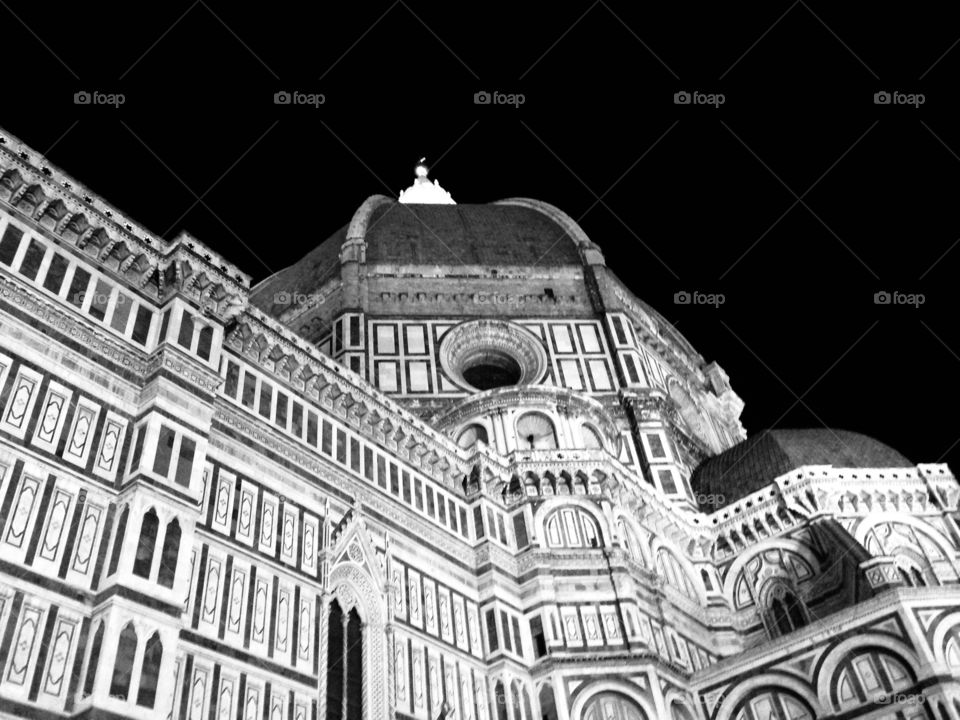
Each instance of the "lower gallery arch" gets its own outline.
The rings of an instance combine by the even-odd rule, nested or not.
[[[570,720],[655,720],[658,716],[652,701],[641,693],[637,687],[623,681],[603,681],[591,685],[578,693],[573,701],[570,712]]]
[[[385,609],[382,603],[382,592],[378,590],[374,581],[359,565],[348,562],[337,566],[330,574],[328,586],[331,592],[326,609],[322,658],[326,662],[325,672],[321,672],[323,683],[321,698],[323,713],[319,716],[324,720],[376,720],[387,716],[386,695],[386,656]]]
[[[854,654],[860,649],[866,649],[871,647],[885,650],[900,658],[911,668],[915,670],[919,665],[919,661],[915,653],[903,642],[886,634],[874,633],[864,633],[844,640],[832,647],[818,662],[814,670],[816,679],[818,700],[822,707],[826,708],[831,706],[831,683],[835,676],[839,666],[849,655]]]
[[[773,720],[818,720],[823,714],[817,697],[808,685],[795,677],[781,673],[766,673],[748,679],[725,692],[721,705],[716,714],[716,720],[757,720],[756,713],[750,714],[753,709],[750,705],[762,704],[762,697],[773,693],[772,706],[781,708],[767,716]],[[760,715],[763,720],[768,718]]]

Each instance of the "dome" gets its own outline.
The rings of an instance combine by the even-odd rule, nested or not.
[[[604,264],[601,252],[569,216],[547,203],[518,197],[487,204],[422,203],[401,202],[381,195],[373,195],[356,210],[351,221],[322,242],[300,260],[260,282],[251,292],[251,301],[264,312],[288,322],[315,309],[328,319],[341,310],[362,305],[361,294],[374,299],[381,292],[437,293],[439,280],[446,279],[455,292],[463,291],[463,278],[473,278],[472,291],[516,293],[528,286],[528,278],[556,279],[557,283],[541,283],[589,307],[588,292],[582,281],[584,264]],[[402,278],[395,288],[384,286],[388,277]],[[356,288],[355,294],[338,297],[343,289]],[[312,335],[300,327],[299,331],[308,336]],[[370,279],[363,286],[360,278]]]
[[[722,508],[769,485],[777,477],[803,466],[814,465],[831,465],[838,468],[907,468],[915,466],[898,451],[868,436],[850,431],[824,429],[764,430],[763,431],[700,463],[691,475],[691,486],[695,494],[705,501],[700,503],[705,510]]]
[[[454,205],[389,203],[375,208],[369,218],[366,237],[366,263],[427,266],[457,264],[502,267],[538,265],[548,266],[581,264],[577,247],[564,229],[553,220],[539,211],[526,207],[494,204]]]

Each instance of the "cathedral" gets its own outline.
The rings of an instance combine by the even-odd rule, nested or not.
[[[744,405],[722,367],[696,349],[606,265],[602,247],[560,208],[520,196],[484,204],[459,204],[421,165],[399,196],[372,195],[344,212],[340,229],[322,228],[303,259],[257,282],[186,232],[169,242],[146,229],[12,135],[0,131],[0,718],[189,720],[960,720],[960,486],[945,464],[915,464],[893,448],[853,431],[778,428],[747,434],[739,420]]]

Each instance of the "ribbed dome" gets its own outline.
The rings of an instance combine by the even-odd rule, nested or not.
[[[401,270],[408,279],[405,292],[435,291],[433,280],[439,268],[454,268],[442,274],[452,277],[487,277],[495,281],[503,278],[524,279],[532,267],[543,273],[561,273],[568,277],[582,277],[583,262],[603,263],[601,253],[574,221],[559,210],[541,201],[515,197],[488,204],[431,204],[401,203],[380,194],[368,198],[356,211],[351,222],[324,240],[303,258],[259,283],[251,292],[252,303],[277,318],[305,303],[328,302],[314,299],[325,285],[334,293],[342,280],[346,258],[361,262],[364,276],[387,276]],[[336,300],[325,309],[333,313]],[[516,294],[517,287],[501,291]],[[427,278],[418,285],[417,277]],[[494,288],[484,287],[486,293]]]
[[[366,258],[368,263],[409,265],[464,264],[490,267],[580,265],[581,261],[573,239],[558,224],[541,212],[527,207],[494,204],[458,205],[407,204],[391,203],[379,206],[373,212],[368,222],[365,240],[367,245]]]
[[[830,465],[840,468],[905,468],[915,466],[899,452],[870,437],[850,431],[823,429],[764,430],[731,448],[700,463],[691,476],[691,488],[701,499],[701,506],[706,510],[724,507],[768,485],[777,477],[805,465]]]

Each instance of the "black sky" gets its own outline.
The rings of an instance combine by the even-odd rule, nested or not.
[[[415,160],[426,155],[434,176],[460,202],[485,202],[517,195],[551,201],[578,220],[622,279],[675,323],[708,360],[718,360],[747,404],[743,419],[749,433],[768,427],[830,426],[861,431],[887,441],[917,463],[960,460],[960,430],[950,409],[957,406],[960,347],[954,279],[960,262],[960,129],[955,112],[960,30],[948,5],[778,2],[731,8],[724,4],[557,3],[317,4],[170,3],[145,5],[7,3],[0,2],[0,46],[5,62],[1,125],[150,229],[169,238],[185,228],[259,279],[291,263],[350,219],[355,208],[371,193],[394,194],[411,183]],[[274,105],[274,93],[285,90],[325,95],[320,108]],[[683,290],[725,295],[721,308],[674,305],[673,296]],[[486,90],[525,95],[521,108],[474,104],[474,93]],[[725,95],[720,108],[674,104],[674,93],[685,90]],[[874,293],[881,291],[924,294],[920,308],[875,305]],[[120,108],[73,104],[76,91],[125,94]],[[922,107],[875,105],[878,91],[924,94]]]

